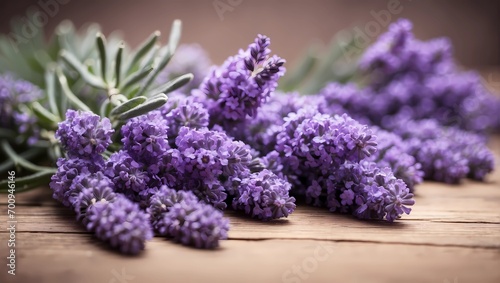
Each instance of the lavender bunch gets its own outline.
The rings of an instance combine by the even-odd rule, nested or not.
[[[403,180],[411,192],[414,191],[416,185],[420,184],[423,180],[424,173],[422,169],[422,166],[411,153],[412,151],[407,143],[398,135],[381,129],[376,127],[371,127],[377,137],[377,151],[367,159],[377,164],[379,168],[389,167],[396,178]]]
[[[118,133],[114,135],[106,142],[110,144],[109,152],[104,153],[97,132],[95,137],[88,140],[89,144],[82,144],[86,137],[66,145],[72,148],[62,149],[57,140],[64,139],[66,135],[55,136],[59,122],[63,121],[68,110],[78,110],[88,113],[97,113],[100,117],[109,119],[107,128],[112,128],[116,133],[129,119],[146,114],[164,105],[167,100],[166,94],[175,90],[190,82],[193,74],[182,74],[170,80],[157,83],[156,79],[173,56],[179,42],[181,26],[180,20],[173,23],[167,46],[161,46],[157,43],[160,33],[156,31],[135,50],[131,51],[123,40],[113,35],[106,38],[100,31],[98,26],[92,25],[80,35],[69,22],[62,23],[56,30],[55,39],[46,44],[43,38],[38,38],[35,42],[20,46],[22,50],[12,50],[4,47],[0,53],[1,69],[8,65],[13,75],[0,75],[0,124],[0,136],[7,139],[2,142],[0,154],[10,158],[0,164],[0,168],[7,169],[17,166],[35,173],[19,178],[19,185],[24,190],[31,189],[45,183],[54,172],[55,168],[40,166],[32,162],[37,158],[55,162],[64,156],[63,151],[71,152],[74,147],[80,147],[78,155],[87,154],[97,146],[97,154],[109,155],[121,147]],[[13,79],[15,77],[27,78],[29,82]],[[27,72],[33,68],[37,68],[37,72]],[[10,56],[18,51],[18,56]],[[7,182],[3,179],[0,184]]]
[[[499,100],[490,94],[481,81],[479,75],[474,72],[462,72],[454,64],[451,45],[447,39],[440,38],[424,42],[415,39],[412,33],[412,26],[410,22],[404,19],[391,24],[388,32],[379,37],[376,43],[369,47],[360,60],[360,68],[367,73],[369,84],[365,93],[369,97],[363,102],[367,105],[376,100],[380,105],[371,108],[365,107],[372,122],[383,126],[384,120],[387,116],[404,115],[409,119],[419,119],[430,118],[434,119],[444,126],[457,126],[465,130],[479,132],[490,130],[498,126],[495,112],[500,104]]]
[[[319,113],[318,109],[310,108],[303,108],[296,113],[292,113],[286,118],[281,131],[277,136],[276,153],[272,152],[268,155],[278,156],[281,163],[278,167],[281,172],[289,177],[295,184],[295,194],[305,195],[307,202],[319,206],[326,206],[332,211],[337,211],[343,213],[351,213],[361,219],[385,219],[390,222],[400,217],[403,212],[408,214],[410,210],[407,206],[413,205],[413,196],[403,180],[395,178],[391,169],[387,167],[380,167],[376,164],[365,161],[377,151],[376,137],[371,132],[370,128],[362,125],[346,115],[340,116],[331,116]],[[264,163],[269,164],[270,156],[267,156]],[[352,186],[354,181],[358,182],[356,186]]]

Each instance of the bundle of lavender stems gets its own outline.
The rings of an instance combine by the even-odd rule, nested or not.
[[[154,85],[162,85],[184,73],[193,73],[192,81],[168,94],[168,101],[158,108],[121,122],[85,109],[67,109],[53,136],[63,153],[57,161],[57,171],[51,176],[50,185],[55,199],[75,211],[78,220],[100,240],[123,253],[138,254],[155,234],[185,245],[209,249],[218,248],[220,240],[228,238],[229,221],[222,212],[230,208],[257,220],[268,221],[288,217],[296,208],[296,198],[335,213],[348,214],[360,219],[394,221],[409,213],[415,202],[413,193],[424,179],[455,184],[466,178],[482,181],[494,168],[494,156],[486,145],[488,134],[500,128],[500,102],[486,89],[477,73],[461,70],[453,60],[451,43],[445,39],[421,41],[413,37],[411,23],[403,19],[394,23],[364,53],[358,63],[359,80],[346,83],[330,82],[314,95],[279,91],[279,81],[285,74],[285,60],[271,53],[269,38],[261,34],[245,49],[230,57],[221,66],[212,66],[206,53],[199,45],[181,45],[167,67],[155,77]],[[44,131],[38,126],[35,118],[23,112],[23,105],[37,100],[42,95],[37,86],[4,74],[0,79],[0,125],[4,128],[15,128],[29,136],[23,142],[34,143],[43,137]]]

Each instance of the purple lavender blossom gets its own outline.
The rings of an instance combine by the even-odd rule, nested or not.
[[[412,32],[411,34],[412,24],[408,20],[402,19],[389,26],[389,31],[386,33],[380,36],[376,42],[366,50],[361,59],[359,65],[364,70],[376,70],[378,78],[383,79],[382,75],[388,77],[402,71],[407,67],[407,63],[411,58],[411,53],[408,46],[413,37]]]
[[[114,190],[114,185],[111,180],[102,174],[101,172],[90,174],[82,174],[75,178],[72,187],[73,187],[72,191],[79,194],[74,198],[73,203],[74,209],[77,215],[77,219],[82,220],[86,225],[86,218],[85,218],[87,210],[97,202],[113,202],[116,197]]]
[[[416,40],[411,33],[411,24],[406,20],[399,20],[391,25],[388,32],[381,36],[375,44],[368,48],[359,63],[361,69],[367,72],[367,78],[370,83],[366,89],[358,92],[362,94],[340,102],[340,106],[347,110],[353,117],[363,116],[368,117],[371,123],[385,127],[383,119],[389,116],[401,116],[405,115],[407,119],[435,119],[445,126],[457,126],[466,130],[483,133],[495,127],[497,123],[495,105],[498,101],[484,86],[478,74],[471,72],[463,72],[456,68],[453,61],[451,44],[448,39],[441,38],[424,42]]]
[[[116,195],[114,202],[96,202],[86,210],[86,230],[94,232],[97,238],[108,243],[112,248],[116,248],[121,252],[127,254],[136,254],[145,248],[145,240],[150,240],[153,236],[152,228],[150,224],[149,215],[144,212],[139,208],[138,204],[134,203],[122,195]]]
[[[14,79],[12,76],[7,74],[8,75],[0,75],[0,128],[7,128],[15,131],[28,138],[28,144],[32,144],[38,140],[39,132],[39,128],[36,124],[36,120],[33,114],[29,108],[29,104],[41,98],[42,96],[42,92],[39,88],[27,81]]]
[[[181,127],[187,127],[195,129],[198,129],[206,127],[209,125],[209,117],[207,109],[200,102],[196,102],[192,99],[188,98],[183,99],[179,100],[178,104],[165,114],[164,113],[164,118],[168,127],[167,134],[171,145],[173,145]]]
[[[112,154],[106,163],[104,171],[105,175],[109,177],[114,183],[116,192],[122,193],[130,199],[141,204],[141,208],[146,206],[150,191],[148,186],[150,181],[150,178],[145,165],[136,161],[125,151],[121,150]]]
[[[204,248],[209,249],[216,248],[219,244],[219,240],[227,239],[227,233],[229,229],[229,223],[228,219],[224,218],[222,212],[207,204],[201,203],[197,197],[190,191],[177,191],[170,189],[166,186],[162,186],[155,195],[151,197],[148,211],[151,216],[151,221],[154,228],[160,235],[168,237],[184,245],[190,245],[199,248]]]
[[[226,190],[232,191],[242,177],[250,173],[248,167],[252,159],[250,148],[242,142],[231,140],[225,133],[203,129],[196,130],[182,127],[176,140],[176,145],[181,155],[182,160],[182,164],[179,169],[184,178],[184,188],[188,190],[192,190],[199,198],[219,208],[225,208],[224,200],[228,197]]]
[[[278,80],[285,72],[283,65],[285,61],[277,56],[268,57],[270,51],[268,48],[270,41],[266,36],[259,35],[246,51],[240,51],[238,55],[228,58],[223,65],[217,68],[213,68],[198,89],[194,91],[194,95],[205,98],[205,106],[208,108],[212,124],[224,124],[243,120],[248,116],[255,116],[257,110],[271,93],[276,89]]]
[[[285,120],[282,132],[278,133],[276,151],[280,153],[283,158],[283,163],[298,175],[313,170],[320,172],[328,172],[337,168],[347,160],[356,162],[368,157],[376,151],[376,146],[375,137],[367,126],[362,125],[346,115],[338,116],[331,116],[319,113],[314,109],[303,108],[296,113],[291,113]]]
[[[410,191],[413,191],[416,185],[422,182],[424,173],[421,169],[421,164],[417,162],[415,158],[407,152],[409,152],[408,147],[402,139],[397,135],[383,130],[376,127],[372,127],[377,137],[377,144],[378,151],[367,159],[374,162],[381,168],[387,167],[391,168],[396,178],[401,179],[405,182]]]
[[[121,128],[123,148],[125,150],[134,158],[134,160],[142,162],[147,165],[156,164],[161,160],[163,152],[170,148],[168,143],[168,139],[167,135],[168,127],[160,111],[152,111],[148,113],[131,119]]]
[[[79,191],[73,191],[72,183],[77,177],[86,175],[96,173],[102,170],[104,165],[104,161],[101,156],[96,156],[93,160],[89,159],[84,159],[76,157],[70,158],[59,158],[56,164],[57,166],[57,171],[51,178],[50,187],[53,191],[53,198],[57,200],[67,207],[73,207],[74,198],[78,195]]]
[[[101,118],[97,115],[90,112],[82,112],[69,109],[66,113],[66,120],[60,123],[57,131],[56,132],[56,137],[60,142],[62,148],[71,156],[77,156],[86,157],[102,154],[111,143],[111,137],[114,131],[108,118]]]
[[[234,209],[241,210],[255,218],[263,220],[269,220],[286,217],[295,210],[295,198],[288,195],[292,185],[269,170],[265,169],[260,172],[252,174],[242,180],[241,184],[238,188],[237,194],[233,199],[232,204]]]
[[[337,211],[345,213],[351,213],[355,216],[362,219],[385,219],[390,222],[396,220],[404,213],[409,214],[412,209],[408,208],[414,204],[413,196],[403,181],[394,177],[390,168],[384,168],[380,169],[375,163],[364,161],[360,163],[353,163],[348,161],[340,167],[338,171],[330,178],[320,179],[316,186],[321,187],[322,194],[326,194],[326,204],[330,211]]]
[[[302,96],[296,92],[286,93],[274,92],[269,98],[267,102],[257,109],[257,115],[254,117],[248,117],[240,123],[230,126],[226,125],[225,129],[227,133],[236,139],[243,141],[262,154],[266,154],[274,149],[276,142],[277,134],[279,133],[284,122],[284,118],[291,112],[296,112],[306,104],[312,107],[321,105],[322,101],[319,96]]]
[[[492,152],[487,148],[485,138],[480,135],[465,131],[452,127],[444,127],[434,120],[408,121],[400,121],[397,123],[391,123],[394,131],[404,139],[408,146],[408,152],[415,157],[417,161],[421,163],[426,178],[449,183],[457,183],[467,176],[480,180],[488,173],[494,170],[494,158]]]

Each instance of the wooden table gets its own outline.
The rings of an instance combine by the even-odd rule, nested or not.
[[[500,282],[500,169],[482,183],[467,181],[457,186],[428,182],[417,188],[416,204],[411,215],[393,223],[359,221],[348,216],[329,213],[325,210],[301,205],[288,219],[266,223],[251,220],[229,211],[232,226],[228,240],[222,242],[221,247],[214,251],[198,250],[178,245],[162,238],[154,238],[139,257],[126,257],[112,251],[94,239],[74,219],[74,214],[54,201],[48,188],[17,195],[16,210],[17,217],[16,246],[16,276],[7,275],[6,264],[8,230],[2,229],[0,253],[2,259],[0,282],[45,282],[49,283],[64,282],[72,283],[83,282],[123,283],[144,282],[257,282],[432,282],[437,283]],[[7,221],[6,196],[0,200],[2,228]],[[500,137],[496,137],[490,144],[500,161]]]

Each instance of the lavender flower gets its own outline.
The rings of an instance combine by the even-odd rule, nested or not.
[[[204,129],[195,130],[184,127],[180,129],[179,135],[176,140],[176,145],[181,155],[183,164],[179,168],[184,177],[184,187],[185,189],[194,191],[199,198],[220,208],[225,208],[224,200],[228,197],[226,190],[232,191],[237,184],[236,182],[249,173],[248,166],[252,159],[249,147],[241,142],[233,141],[225,134],[221,132]]]
[[[394,177],[390,168],[384,168],[380,169],[376,164],[366,161],[359,163],[353,163],[348,161],[340,167],[338,171],[332,176],[328,178],[320,179],[316,186],[321,187],[322,194],[326,194],[326,206],[332,211],[337,211],[345,213],[351,213],[355,216],[362,219],[385,219],[390,222],[396,220],[404,213],[409,214],[412,209],[408,208],[414,204],[413,196],[403,181]]]
[[[60,123],[57,131],[56,132],[56,137],[60,142],[62,148],[71,156],[80,156],[85,158],[103,153],[111,142],[111,136],[114,131],[111,126],[109,119],[105,118],[101,119],[99,116],[89,112],[82,112],[69,109],[66,113],[66,120]]]
[[[391,168],[396,178],[401,179],[405,182],[410,191],[413,191],[416,185],[422,182],[424,173],[421,169],[421,164],[417,162],[413,156],[409,154],[409,148],[398,135],[385,131],[376,127],[372,127],[377,137],[378,151],[367,159],[374,162],[381,168],[387,167]]]
[[[152,111],[148,113],[131,119],[121,128],[123,147],[134,159],[134,160],[142,162],[147,165],[156,164],[162,157],[163,152],[169,149],[167,133],[168,127],[160,111]]]
[[[97,238],[110,244],[110,246],[117,249],[121,252],[127,254],[136,254],[145,248],[145,240],[150,240],[153,236],[148,214],[139,209],[139,206],[122,195],[116,195],[114,202],[97,202],[87,209],[86,214],[87,224],[86,226],[87,230],[94,232]]]
[[[260,172],[249,175],[247,178],[243,179],[237,193],[232,202],[233,208],[237,210],[241,210],[253,217],[263,220],[268,220],[286,217],[295,210],[295,198],[288,195],[292,185],[285,180],[277,176],[271,171],[265,169]]]
[[[283,164],[286,164],[292,170],[291,172],[300,175],[311,170],[322,172],[328,172],[337,168],[347,160],[352,161],[359,161],[373,154],[376,150],[375,136],[371,132],[367,126],[363,126],[353,119],[346,115],[332,117],[328,115],[320,114],[314,109],[309,109],[305,108],[296,113],[291,113],[285,120],[282,131],[278,135],[276,149],[284,159]]]
[[[234,125],[226,125],[225,129],[229,135],[248,144],[254,149],[258,150],[262,154],[266,154],[275,148],[277,135],[281,129],[284,122],[284,118],[291,112],[296,112],[305,105],[309,105],[313,107],[322,103],[318,96],[302,96],[297,93],[286,93],[274,92],[269,98],[267,102],[257,109],[257,113],[255,117],[248,117],[243,121]]]
[[[6,128],[14,130],[24,136],[28,137],[28,144],[32,144],[38,140],[39,132],[39,128],[36,124],[36,120],[33,114],[29,108],[29,104],[41,98],[42,96],[42,92],[39,88],[27,81],[14,79],[11,75],[0,75],[0,128]]]
[[[104,172],[114,183],[116,191],[123,194],[133,201],[141,203],[141,207],[143,207],[147,204],[147,200],[149,195],[149,190],[148,186],[150,179],[149,175],[144,164],[135,161],[126,151],[121,150],[112,154],[106,163]]]
[[[358,91],[362,94],[339,102],[353,117],[363,116],[368,117],[372,123],[385,127],[383,119],[388,116],[403,116],[408,119],[421,119],[432,118],[447,126],[457,126],[463,129],[476,132],[484,132],[495,127],[497,122],[494,105],[499,102],[486,89],[482,83],[478,74],[471,72],[462,72],[455,67],[452,56],[451,43],[446,39],[436,39],[425,42],[416,40],[411,33],[411,24],[406,20],[400,20],[390,26],[389,31],[380,37],[376,43],[367,50],[360,61],[360,67],[367,72],[370,83],[366,90]]]
[[[201,96],[209,112],[212,124],[215,123],[223,124],[243,120],[248,116],[254,117],[257,110],[271,93],[276,89],[278,79],[283,75],[285,70],[283,66],[285,61],[276,56],[268,58],[270,51],[268,48],[270,41],[266,36],[259,35],[246,51],[242,51],[237,55],[226,60],[223,65],[217,68],[213,68],[203,82],[198,90],[194,91],[195,96]]]
[[[74,179],[72,192],[79,192],[73,202],[75,211],[78,219],[82,220],[86,225],[86,218],[85,218],[87,210],[97,202],[113,202],[116,197],[114,190],[114,185],[111,180],[102,174],[102,172],[98,172],[93,174],[82,174]]]
[[[73,191],[74,186],[72,186],[73,182],[77,177],[86,175],[96,173],[102,170],[104,165],[104,162],[101,156],[96,156],[93,160],[89,159],[84,159],[76,157],[70,158],[59,158],[56,164],[57,166],[57,171],[51,178],[50,187],[53,191],[53,198],[57,200],[67,207],[73,207],[74,198],[78,195],[79,191]]]
[[[196,102],[189,98],[186,98],[179,101],[178,105],[166,114],[164,115],[168,129],[167,134],[171,145],[173,145],[181,127],[187,127],[195,129],[199,129],[208,126],[209,122],[209,117],[208,112],[204,106],[200,103]]]
[[[457,183],[467,176],[482,180],[487,173],[493,171],[494,165],[494,157],[490,150],[487,148],[485,138],[479,135],[452,127],[444,127],[434,120],[408,121],[400,121],[397,123],[391,123],[395,132],[404,138],[408,146],[408,152],[415,157],[417,161],[421,163],[426,178],[451,183]]]
[[[176,191],[165,186],[162,186],[155,195],[151,197],[148,211],[151,216],[151,221],[154,228],[160,235],[169,237],[175,241],[185,245],[191,245],[200,248],[205,248],[210,249],[219,246],[219,240],[226,239],[229,228],[229,222],[220,211],[207,204],[201,203],[195,195],[189,191]]]

